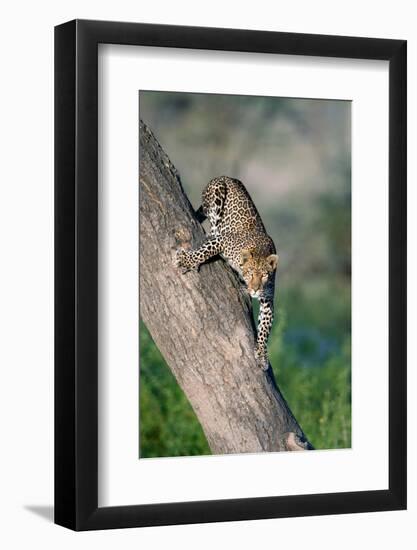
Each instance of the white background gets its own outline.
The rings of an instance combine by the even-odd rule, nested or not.
[[[417,25],[412,2],[355,2],[341,3],[301,0],[294,2],[242,2],[236,3],[213,0],[206,5],[180,0],[173,2],[154,1],[150,3],[73,0],[69,2],[15,2],[2,12],[2,78],[0,112],[2,144],[0,218],[1,251],[2,255],[0,292],[1,330],[0,363],[3,375],[0,390],[1,445],[0,492],[1,520],[0,541],[5,548],[89,548],[93,545],[108,548],[196,548],[224,547],[231,543],[241,548],[275,544],[325,549],[363,547],[367,544],[385,549],[414,542],[417,516],[416,477],[417,444],[416,439],[416,354],[417,306],[415,284],[409,290],[409,414],[409,511],[314,518],[304,518],[209,525],[181,526],[76,534],[53,525],[44,518],[51,515],[53,458],[53,349],[53,265],[52,261],[53,197],[53,25],[75,17],[319,33],[373,36],[408,39],[409,65],[409,152],[417,150],[416,102]],[[409,280],[417,280],[416,243],[416,157],[409,153]]]
[[[99,49],[100,168],[99,245],[99,321],[99,504],[109,506],[131,504],[185,501],[379,489],[388,487],[388,165],[388,75],[386,62],[328,59],[221,52],[212,53],[158,48],[106,46]],[[184,457],[138,460],[138,303],[138,204],[137,167],[138,89],[186,90],[190,92],[267,94],[271,96],[352,99],[352,313],[352,449],[302,453],[265,453],[210,457]],[[378,209],[373,208],[376,195],[379,201]],[[369,404],[370,386],[372,390],[372,408]],[[371,439],[368,425],[373,426]],[[369,210],[373,209],[371,225]]]

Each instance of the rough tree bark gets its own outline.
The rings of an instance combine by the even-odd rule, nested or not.
[[[178,246],[198,246],[204,238],[204,230],[196,219],[191,205],[183,190],[178,173],[148,127],[140,121],[140,314],[155,342],[195,411],[214,454],[271,451],[307,450],[312,448],[277,387],[271,368],[265,373],[256,365],[253,352],[256,336],[251,304],[233,271],[220,259],[201,266],[199,272],[190,272],[184,275],[173,264],[174,252]]]

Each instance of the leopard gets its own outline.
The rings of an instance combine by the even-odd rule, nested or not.
[[[262,370],[267,371],[270,365],[267,348],[267,344],[274,318],[274,305],[275,277],[279,259],[273,240],[267,233],[259,213],[245,186],[240,180],[227,176],[220,176],[210,180],[202,194],[202,204],[196,212],[197,220],[202,223],[208,218],[210,230],[201,246],[195,249],[177,248],[174,263],[184,274],[191,270],[198,271],[200,266],[211,258],[218,255],[223,258],[237,274],[245,291],[251,298],[259,301],[259,310],[256,341],[254,355],[256,363]]]

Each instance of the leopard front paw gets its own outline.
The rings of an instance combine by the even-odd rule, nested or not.
[[[267,371],[269,367],[269,361],[268,357],[267,352],[261,349],[257,348],[255,350],[255,359],[257,364],[263,371]]]
[[[180,248],[175,251],[174,261],[174,265],[177,267],[186,267],[187,250],[183,248]]]
[[[194,267],[191,263],[189,257],[189,251],[183,248],[176,249],[174,260],[174,266],[180,269],[182,274],[184,274],[191,270],[198,270],[198,267]]]
[[[180,248],[175,251],[175,255],[173,261],[174,266],[178,268],[180,268],[182,273],[186,273],[187,272],[189,268],[187,264],[187,258],[188,254],[186,249],[182,248]]]

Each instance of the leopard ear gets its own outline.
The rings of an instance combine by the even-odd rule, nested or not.
[[[251,251],[248,249],[244,249],[241,251],[241,255],[240,264],[242,267],[247,261],[251,259],[253,255]]]
[[[266,260],[267,261],[268,269],[270,272],[275,271],[278,265],[279,256],[276,254],[272,254],[268,256]]]

